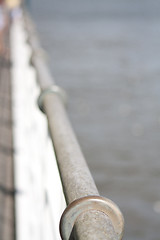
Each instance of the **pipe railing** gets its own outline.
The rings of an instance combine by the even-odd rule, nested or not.
[[[41,89],[41,93],[38,101],[40,109],[45,113],[48,120],[48,124],[51,138],[55,150],[57,162],[60,174],[67,205],[68,205],[61,218],[60,225],[60,231],[62,239],[94,240],[106,239],[107,240],[118,240],[122,239],[124,222],[123,217],[118,207],[110,200],[100,196],[82,153],[72,128],[65,109],[64,104],[65,95],[63,90],[56,85],[51,75],[45,60],[44,59],[44,52],[41,48],[35,29],[30,17],[25,12],[24,16],[25,24],[28,34],[28,40],[31,46],[33,52],[31,61],[35,68],[37,73],[37,78]]]

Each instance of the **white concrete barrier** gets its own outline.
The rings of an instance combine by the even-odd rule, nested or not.
[[[23,25],[23,19],[18,19],[12,25],[10,42],[11,40],[11,51],[12,65],[11,76],[12,80],[13,124],[14,159],[15,173],[15,183],[16,195],[15,199],[16,221],[16,240],[53,240],[60,239],[59,232],[59,221],[62,213],[66,205],[65,202],[59,174],[56,161],[55,155],[48,131],[48,127],[45,115],[37,108],[37,100],[40,90],[36,80],[36,74],[34,68],[30,66],[29,61],[31,54],[31,49],[27,42],[27,37]]]

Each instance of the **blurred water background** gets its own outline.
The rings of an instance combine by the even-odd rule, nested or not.
[[[101,195],[112,199],[120,206],[125,218],[125,240],[160,240],[160,0],[154,0],[67,0],[33,0],[30,6],[31,12],[38,30],[41,42],[48,54],[50,67],[57,84],[65,88],[69,96],[68,110],[70,118],[84,154]]]

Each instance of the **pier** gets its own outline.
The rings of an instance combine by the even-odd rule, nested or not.
[[[67,240],[73,237],[78,240],[94,239],[121,240],[123,236],[124,222],[123,216],[117,205],[111,200],[100,195],[93,179],[68,118],[65,108],[65,92],[61,87],[56,85],[46,63],[43,50],[38,40],[34,26],[29,16],[24,12],[23,16],[12,23],[6,38],[7,47],[11,56],[3,56],[1,63],[0,95],[1,111],[1,129],[0,141],[1,167],[0,171],[1,215],[1,231],[2,240],[19,240],[60,239]]]
[[[11,74],[10,70],[11,66],[10,60],[7,55],[7,59],[4,57],[0,57],[0,239],[5,240],[14,240],[15,235],[14,218],[14,185],[13,162],[13,155],[12,122],[12,109],[11,104],[12,106],[11,89],[11,78],[10,74]],[[9,33],[8,33],[5,40],[8,49],[10,48],[9,37]]]

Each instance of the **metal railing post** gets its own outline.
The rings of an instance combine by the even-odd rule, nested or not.
[[[39,100],[40,107],[46,114],[51,137],[54,147],[65,196],[68,206],[62,215],[60,227],[62,239],[69,239],[72,234],[72,230],[74,229],[74,238],[81,240],[98,240],[102,239],[111,240],[118,240],[122,239],[124,222],[123,217],[118,207],[110,200],[99,196],[99,194],[92,177],[82,153],[72,128],[68,119],[62,98],[63,98],[63,91],[55,84],[53,79],[43,58],[43,51],[42,51],[38,40],[36,36],[34,27],[28,15],[25,15],[25,20],[29,38],[29,41],[33,50],[32,62],[34,65],[37,72],[37,77],[42,91]]]

